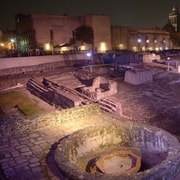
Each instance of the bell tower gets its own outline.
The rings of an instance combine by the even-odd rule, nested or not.
[[[180,32],[180,15],[178,11],[177,7],[173,7],[172,11],[169,13],[169,21],[174,27],[176,32]]]

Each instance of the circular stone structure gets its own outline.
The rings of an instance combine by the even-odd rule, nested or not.
[[[107,125],[89,127],[75,132],[59,140],[54,156],[56,164],[62,177],[69,179],[99,180],[122,179],[120,180],[137,179],[151,180],[158,179],[163,179],[167,180],[171,179],[179,173],[180,161],[180,145],[177,139],[166,131],[155,127],[124,121],[123,122],[113,123],[105,124]],[[134,152],[133,149],[138,149],[141,157],[141,161],[139,168],[135,169],[139,172],[131,171],[125,174],[114,171],[113,170],[108,173],[110,165],[117,163],[116,165],[120,165],[119,160],[116,155],[119,150],[128,154],[130,152]],[[104,172],[103,170],[105,164],[98,165],[106,159],[108,155],[115,153],[116,158],[115,160],[111,159],[109,166]],[[132,162],[133,161],[126,159],[126,171]],[[100,171],[97,171],[92,169],[96,164]]]

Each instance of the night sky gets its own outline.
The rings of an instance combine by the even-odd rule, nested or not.
[[[1,0],[0,7],[0,29],[6,28],[10,29],[14,29],[14,15],[17,13],[46,13],[50,14],[61,15],[66,14],[70,16],[81,16],[86,13],[97,14],[102,14],[110,16],[111,18],[112,25],[126,26],[130,26],[143,27],[150,28],[155,26],[162,27],[167,23],[168,17],[169,12],[171,12],[173,6],[177,6],[180,12],[180,0],[123,0],[125,1],[119,0]]]

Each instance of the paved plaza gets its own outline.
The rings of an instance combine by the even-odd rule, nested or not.
[[[60,126],[55,127],[47,128],[17,136],[2,138],[0,141],[1,148],[0,149],[0,161],[2,177],[0,178],[7,177],[4,179],[21,180],[19,179],[26,180],[30,180],[35,179],[39,180],[43,179],[52,180],[59,179],[57,170],[54,163],[53,151],[59,139],[77,130],[93,125],[97,125],[103,122],[96,121],[92,122],[92,121],[78,121],[66,123]]]

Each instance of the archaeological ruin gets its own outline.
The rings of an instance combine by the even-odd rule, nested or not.
[[[119,105],[115,98],[111,97],[113,95],[117,93],[117,84],[115,81],[99,76],[95,78],[94,78],[91,86],[85,86],[79,87],[75,89],[72,89],[64,85],[58,84],[49,79],[45,78],[43,78],[42,82],[39,82],[33,79],[30,79],[27,83],[27,89],[33,94],[44,100],[50,104],[61,108],[69,108],[74,107],[81,106],[86,104],[97,103],[106,111],[119,113]]]
[[[99,126],[82,129],[59,140],[54,156],[60,173],[64,178],[75,179],[93,180],[98,179],[102,180],[106,179],[108,180],[113,179],[145,179],[152,180],[161,178],[162,179],[171,179],[175,173],[179,172],[180,158],[180,146],[176,138],[164,131],[154,127],[118,119],[108,114],[101,111],[96,112],[96,117],[100,119],[108,119],[112,122]]]
[[[161,179],[168,180],[172,179],[180,174],[180,156],[179,129],[178,125],[180,116],[179,111],[179,78],[178,74],[168,72],[167,65],[157,62],[156,68],[151,68],[155,60],[159,61],[159,56],[136,54],[125,55],[124,53],[113,56],[105,56],[104,64],[91,64],[81,66],[82,60],[73,66],[76,61],[69,63],[69,67],[65,69],[65,63],[57,60],[52,64],[48,61],[43,65],[35,65],[28,67],[15,67],[13,70],[13,77],[24,77],[11,80],[11,84],[24,85],[15,87],[20,88],[37,98],[41,102],[46,102],[50,107],[54,107],[53,111],[49,111],[32,117],[22,116],[15,119],[15,116],[11,117],[6,121],[0,121],[0,127],[1,147],[4,154],[0,156],[0,171],[2,169],[5,177],[12,179],[22,179],[28,175],[32,180],[35,177],[45,179],[52,178],[76,180],[129,180],[133,179],[152,180]],[[9,77],[10,68],[6,70],[1,70],[2,77]],[[5,117],[6,115],[4,110],[0,108],[0,113]],[[16,104],[16,110],[21,111],[21,107]],[[10,66],[12,62],[3,62]],[[54,68],[57,64],[62,68]],[[142,61],[151,65],[145,65]],[[23,162],[21,166],[18,161],[19,161]],[[108,63],[111,59],[113,63]],[[7,88],[8,93],[11,90]],[[2,81],[8,86],[5,81]]]

